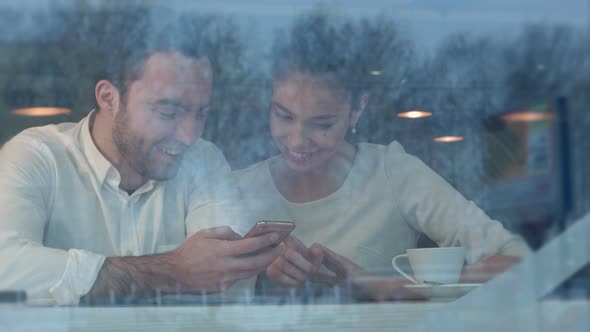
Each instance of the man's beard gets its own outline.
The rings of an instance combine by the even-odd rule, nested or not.
[[[113,140],[115,145],[119,152],[120,158],[137,173],[144,177],[149,178],[149,173],[146,167],[145,168],[146,162],[141,156],[141,144],[132,133],[128,124],[129,120],[127,110],[122,106],[115,116],[113,128]]]
[[[169,165],[150,160],[150,154],[160,142],[156,142],[151,146],[146,146],[145,139],[134,133],[130,124],[129,114],[126,105],[122,105],[119,111],[115,116],[113,130],[113,139],[122,159],[137,173],[145,178],[158,181],[163,181],[168,180],[176,176],[181,159],[175,164]]]

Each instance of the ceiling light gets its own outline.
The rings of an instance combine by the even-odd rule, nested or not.
[[[442,143],[447,143],[456,142],[464,140],[464,137],[462,136],[442,136],[434,138],[434,141]]]
[[[377,70],[373,70],[369,72],[371,73],[369,74],[376,76],[381,75],[381,71]]]
[[[30,117],[35,117],[52,116],[68,114],[72,112],[71,108],[59,107],[29,107],[25,108],[19,108],[11,110],[10,113],[14,115]]]
[[[2,111],[16,116],[39,117],[51,116],[67,114],[71,113],[77,98],[77,88],[73,80],[66,76],[62,70],[60,65],[52,58],[42,52],[38,52],[39,54],[31,55],[24,63],[22,68],[10,74],[5,84],[2,88],[2,94],[0,103],[3,107]]]
[[[509,113],[501,116],[501,120],[512,122],[524,122],[545,121],[552,120],[556,117],[553,113],[543,112],[545,113],[537,112],[516,112],[514,113]]]
[[[433,113],[420,110],[413,110],[411,111],[399,113],[397,115],[398,117],[415,119],[419,118],[423,118],[432,116],[432,114]]]

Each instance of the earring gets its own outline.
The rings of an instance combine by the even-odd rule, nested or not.
[[[351,132],[352,134],[356,134],[356,127],[352,127]]]

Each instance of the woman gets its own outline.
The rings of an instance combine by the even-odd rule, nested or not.
[[[284,254],[267,268],[267,276],[277,284],[288,287],[296,287],[309,278],[326,278],[328,274],[318,271],[320,264],[337,274],[337,278],[349,278],[366,271],[374,273],[391,269],[391,258],[407,249],[416,247],[419,234],[424,233],[441,246],[465,246],[467,264],[481,263],[472,267],[472,272],[497,273],[516,261],[529,250],[522,240],[506,231],[500,223],[491,219],[475,205],[464,198],[439,176],[418,159],[406,153],[399,143],[393,142],[387,146],[367,143],[351,144],[346,139],[347,133],[355,133],[355,126],[369,99],[349,86],[337,73],[298,64],[282,68],[274,81],[270,119],[270,127],[273,139],[280,151],[279,155],[235,173],[244,199],[257,220],[293,220],[298,224],[291,237],[284,244]],[[383,290],[366,290],[373,296],[383,296]]]

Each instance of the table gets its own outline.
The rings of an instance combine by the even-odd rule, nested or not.
[[[199,330],[206,331],[316,331],[320,330],[353,331],[402,330],[445,303],[386,303],[384,304],[355,304],[279,305],[172,306],[157,307],[151,306],[121,307],[29,307],[23,306],[5,307],[0,309],[0,319],[7,331],[191,331]]]
[[[442,302],[400,302],[388,303],[289,305],[234,305],[212,306],[161,306],[93,307],[35,307],[23,305],[5,305],[0,308],[0,330],[7,331],[165,331],[327,331],[402,331],[411,327],[414,323],[428,321],[430,313],[436,312],[449,304]],[[581,318],[584,331],[590,331],[590,300],[550,300],[541,302],[536,306],[523,309],[523,314],[515,315],[517,319],[503,321],[503,330],[526,330],[547,332],[552,331],[569,331],[567,325]],[[457,319],[474,321],[491,313],[457,312]]]

